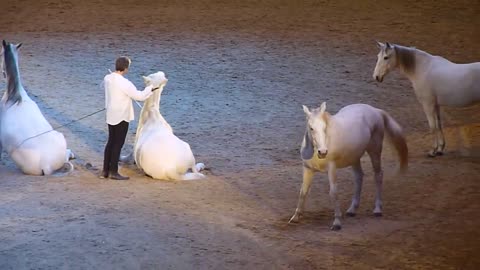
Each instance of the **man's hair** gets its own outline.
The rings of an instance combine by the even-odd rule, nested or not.
[[[123,71],[128,68],[131,62],[131,60],[127,57],[124,56],[117,58],[115,63],[115,67],[116,71]]]

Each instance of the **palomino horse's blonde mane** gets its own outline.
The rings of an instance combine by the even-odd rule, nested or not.
[[[322,114],[321,109],[320,107],[311,110],[311,117],[315,118],[320,116],[324,121],[327,125],[328,126],[329,119],[331,116],[329,112],[325,111]]]

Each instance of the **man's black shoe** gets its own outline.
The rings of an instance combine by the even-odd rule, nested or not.
[[[110,173],[110,177],[109,178],[113,180],[127,180],[130,178],[127,176],[123,176],[118,173]]]

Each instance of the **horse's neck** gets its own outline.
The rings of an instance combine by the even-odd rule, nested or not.
[[[415,48],[402,46],[400,45],[395,45],[395,48],[397,56],[397,64],[402,73],[411,81],[415,81],[420,73],[425,70],[425,66],[429,64],[433,57],[432,55],[424,51]]]
[[[336,129],[338,128],[338,125],[335,115],[329,115],[328,124],[326,130],[327,141],[327,145],[329,145],[331,141],[330,137],[331,138],[334,137],[336,133]]]
[[[156,129],[160,128],[164,128],[167,130],[171,131],[171,128],[167,121],[166,121],[160,113],[159,108],[158,106],[154,106],[150,107],[145,106],[142,109],[137,129],[136,135],[136,139],[137,141],[139,135],[147,128],[151,126],[155,128]]]
[[[22,101],[22,97],[26,96],[26,91],[25,91],[21,82],[20,74],[18,66],[19,65],[15,63],[14,67],[9,67],[10,72],[9,72],[7,80],[7,102],[17,103],[21,101]]]

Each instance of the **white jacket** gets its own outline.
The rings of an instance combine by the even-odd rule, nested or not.
[[[148,86],[142,91],[137,90],[133,83],[118,73],[112,72],[104,77],[103,83],[105,90],[105,97],[106,119],[107,124],[116,125],[123,121],[129,122],[134,120],[134,113],[132,99],[140,101],[146,100],[152,93],[152,86]]]

